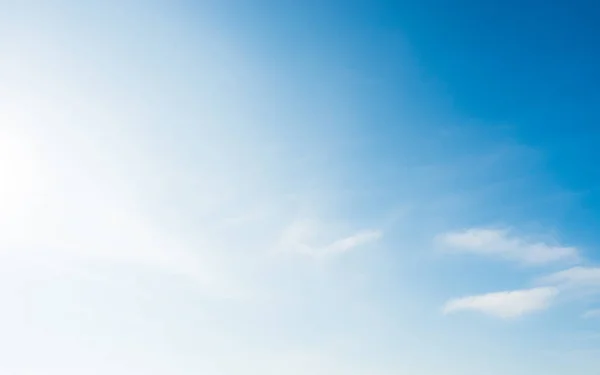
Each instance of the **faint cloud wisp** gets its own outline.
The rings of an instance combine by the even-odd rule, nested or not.
[[[383,234],[381,230],[367,229],[358,231],[352,234],[332,241],[329,233],[324,232],[323,227],[314,222],[307,220],[300,220],[294,222],[286,228],[284,230],[280,238],[278,246],[283,251],[305,255],[316,258],[327,258],[341,255],[360,247],[374,243],[380,239]]]
[[[448,314],[465,311],[474,311],[483,313],[488,315],[505,319],[516,318],[521,316],[548,308],[558,293],[557,288],[547,287],[538,288],[498,292],[459,298],[448,301],[443,308],[443,313]]]
[[[573,247],[555,246],[542,242],[535,242],[516,236],[512,236],[508,230],[500,229],[471,228],[463,231],[451,232],[446,233],[436,236],[435,241],[442,248],[452,252],[471,254],[486,256],[505,259],[528,265],[540,265],[557,262],[576,262],[579,258],[578,250]]]

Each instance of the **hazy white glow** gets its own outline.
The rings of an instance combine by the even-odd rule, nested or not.
[[[40,178],[41,171],[40,166],[33,143],[24,136],[7,129],[6,122],[10,122],[10,118],[0,118],[0,213],[3,217],[16,214],[34,200],[34,194],[40,187],[43,182]]]

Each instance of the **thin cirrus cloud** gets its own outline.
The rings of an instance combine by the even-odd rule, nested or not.
[[[305,255],[316,258],[325,258],[338,256],[361,247],[377,242],[383,235],[382,231],[373,229],[368,229],[360,230],[350,235],[333,240],[330,237],[327,230],[317,223],[309,220],[297,220],[285,228],[280,238],[278,246],[283,251]]]
[[[563,287],[600,287],[600,267],[583,267],[579,266],[560,271],[538,279],[538,283],[556,285]]]
[[[541,242],[533,242],[521,237],[511,235],[508,230],[500,229],[472,228],[462,231],[450,232],[439,235],[435,238],[435,242],[443,249],[457,253],[466,253],[501,258],[529,265],[540,265],[557,262],[573,262],[579,259],[578,250],[574,247],[556,246]]]
[[[584,318],[588,319],[592,319],[600,318],[600,309],[593,309],[595,310],[590,310],[585,312],[582,316]]]
[[[379,240],[382,236],[382,232],[378,230],[362,230],[352,235],[335,241],[328,246],[325,247],[324,251],[329,254],[338,254],[346,252],[360,246]]]
[[[516,318],[531,313],[543,310],[549,307],[558,293],[558,289],[551,287],[542,287],[538,288],[498,292],[459,298],[448,301],[443,308],[443,313],[448,314],[467,311],[473,311],[500,318],[507,319]]]

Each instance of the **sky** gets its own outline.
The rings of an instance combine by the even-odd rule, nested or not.
[[[587,1],[342,1],[130,0],[84,1],[0,0],[0,351],[0,372],[15,375],[193,374],[462,375],[596,374],[600,364],[600,174],[596,168],[599,96],[598,7]]]

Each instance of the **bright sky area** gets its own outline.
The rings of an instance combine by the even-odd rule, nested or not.
[[[0,0],[0,297],[0,373],[12,375],[192,375],[360,375],[596,375],[600,366],[600,156],[599,145],[600,9],[594,2],[521,0],[327,1]]]

